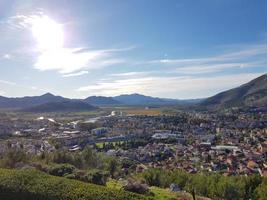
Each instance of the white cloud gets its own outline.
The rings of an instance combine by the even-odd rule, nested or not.
[[[247,74],[227,75],[223,76],[205,77],[147,77],[128,79],[123,79],[111,81],[102,82],[92,85],[81,87],[77,89],[77,92],[83,93],[87,95],[100,95],[113,96],[123,94],[136,93],[136,92],[148,95],[163,97],[180,98],[182,99],[187,98],[198,98],[210,96],[221,91],[235,87],[245,83],[261,75],[262,74],[256,73]]]
[[[81,71],[76,73],[66,74],[62,75],[62,77],[71,77],[84,75],[90,73],[87,71]]]

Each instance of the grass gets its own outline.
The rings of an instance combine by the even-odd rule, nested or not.
[[[119,190],[122,189],[123,185],[124,184],[120,181],[114,180],[113,179],[109,180],[106,184],[106,185],[108,188],[117,189]]]
[[[150,198],[148,197],[121,190],[116,189],[82,182],[65,178],[52,176],[38,171],[30,169],[24,170],[20,170],[0,169],[0,199],[9,200],[18,200],[16,199],[25,200],[145,200]]]
[[[160,188],[158,187],[152,186],[151,188],[150,186],[150,190],[153,194],[154,193],[155,196],[153,197],[157,200],[177,200],[178,198],[177,193],[172,192],[167,189]]]
[[[172,192],[168,189],[158,188],[160,187],[157,187],[153,186],[149,188],[152,193],[154,194],[153,199],[154,200],[191,200],[192,198],[190,194],[182,192]],[[117,181],[112,179],[107,182],[107,186],[108,188],[117,189],[122,189],[123,185],[123,182],[121,181]],[[197,198],[198,200],[203,199],[201,198]]]

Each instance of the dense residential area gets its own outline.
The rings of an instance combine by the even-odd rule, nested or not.
[[[265,108],[261,108],[261,111],[251,109],[247,110],[230,110],[223,113],[193,112],[181,112],[173,116],[134,116],[120,113],[93,119],[85,119],[74,121],[63,121],[45,117],[39,117],[35,119],[27,119],[13,118],[6,116],[1,118],[1,138],[6,138],[1,140],[1,154],[5,153],[10,147],[20,149],[24,151],[28,154],[39,155],[45,152],[52,152],[58,149],[66,149],[71,152],[81,150],[87,146],[91,146],[99,152],[120,158],[126,158],[138,162],[144,171],[147,167],[160,168],[171,170],[176,169],[182,169],[190,173],[197,173],[202,171],[215,172],[222,172],[225,176],[234,175],[243,175],[258,174],[261,176],[267,176],[267,131],[266,112]]]

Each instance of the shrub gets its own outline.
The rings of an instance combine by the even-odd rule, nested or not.
[[[166,188],[172,183],[176,183],[180,188],[188,191],[192,193],[194,191],[196,194],[209,197],[213,199],[245,199],[243,200],[256,199],[267,200],[266,197],[267,181],[262,179],[259,175],[252,175],[247,177],[243,176],[234,176],[226,177],[220,174],[213,173],[195,174],[189,174],[183,171],[179,170],[169,171],[157,169],[150,169],[138,175],[139,177],[144,178],[147,183],[151,186],[156,186]]]
[[[92,170],[88,172],[86,176],[88,182],[99,185],[106,185],[107,180],[108,176],[108,173],[103,171],[97,170]]]
[[[141,194],[145,194],[149,192],[149,188],[147,184],[141,182],[133,179],[128,179],[128,180],[127,184],[123,187],[124,190],[132,192]]]
[[[68,174],[72,174],[75,169],[75,167],[71,165],[67,164],[55,164],[57,165],[53,165],[49,167],[48,172],[50,174],[56,176],[63,176]]]

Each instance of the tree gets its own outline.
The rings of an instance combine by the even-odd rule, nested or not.
[[[89,182],[100,185],[106,185],[107,180],[108,176],[108,174],[106,172],[98,170],[90,170],[87,174],[87,178],[88,182]]]
[[[18,163],[23,163],[27,161],[27,157],[26,154],[22,151],[14,149],[9,149],[5,156],[4,157],[2,164],[5,167],[11,168],[15,168]]]
[[[98,161],[96,152],[92,151],[94,150],[89,147],[86,147],[83,151],[82,153],[85,164],[87,166],[91,168],[96,168],[98,164]]]
[[[238,187],[234,181],[233,181],[229,177],[227,181],[227,177],[222,177],[219,182],[218,185],[218,191],[219,197],[220,197],[226,200],[239,199],[240,196],[239,193]]]
[[[117,163],[116,159],[112,158],[109,163],[108,168],[109,172],[111,177],[114,178],[114,176],[117,170],[118,162]]]

